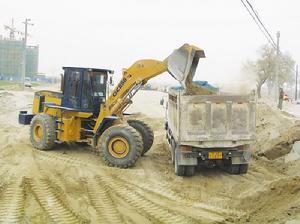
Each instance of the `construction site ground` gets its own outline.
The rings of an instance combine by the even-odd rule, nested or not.
[[[300,223],[300,161],[296,152],[290,152],[294,142],[300,139],[300,122],[297,118],[261,103],[257,108],[257,140],[253,146],[254,155],[248,173],[244,175],[231,175],[217,168],[199,168],[195,176],[190,178],[179,177],[175,175],[164,131],[164,108],[158,104],[163,93],[151,91],[140,91],[134,99],[134,104],[127,112],[135,112],[133,116],[145,121],[153,128],[155,135],[154,145],[145,156],[141,157],[134,168],[122,169],[107,167],[100,156],[92,152],[89,147],[75,144],[62,144],[50,151],[39,151],[33,148],[29,140],[29,126],[19,125],[17,119],[20,110],[31,110],[34,88],[23,91],[9,89],[1,89],[0,95],[0,223],[162,223]]]

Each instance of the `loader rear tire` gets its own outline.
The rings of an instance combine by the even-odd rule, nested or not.
[[[31,121],[30,126],[30,140],[33,146],[38,149],[41,150],[47,150],[51,149],[55,145],[56,135],[56,125],[55,118],[47,114],[36,114]]]
[[[151,127],[142,121],[138,120],[128,120],[127,123],[132,127],[136,129],[141,135],[143,142],[143,147],[142,156],[152,147],[154,139],[154,135],[153,130],[150,128]]]
[[[143,148],[143,144],[141,135],[132,127],[128,125],[115,125],[110,127],[105,130],[99,139],[100,142],[98,144],[103,151],[103,158],[107,165],[122,168],[126,168],[134,166],[138,158],[141,156]]]

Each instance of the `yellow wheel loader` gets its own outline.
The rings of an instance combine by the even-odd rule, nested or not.
[[[32,114],[28,114],[27,111],[21,111],[19,115],[19,123],[26,125],[30,125],[30,139],[33,146],[40,150],[50,150],[57,144],[65,142],[75,142],[88,143],[98,150],[102,150],[105,162],[110,166],[125,168],[133,166],[136,162],[138,158],[149,150],[153,143],[153,132],[149,126],[142,121],[134,120],[126,120],[124,117],[124,111],[132,103],[131,99],[140,88],[150,79],[162,73],[167,71],[177,80],[184,83],[189,73],[194,70],[197,65],[199,58],[203,56],[203,50],[189,44],[185,44],[174,52],[163,61],[151,60],[140,60],[136,62],[129,68],[123,70],[123,75],[121,80],[110,94],[108,94],[109,81],[113,72],[112,70],[102,69],[71,67],[64,67],[64,74],[62,78],[61,88],[61,92],[48,91],[47,90],[35,92],[32,111]]]

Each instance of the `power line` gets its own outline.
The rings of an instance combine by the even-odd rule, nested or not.
[[[266,32],[269,37],[274,45],[276,46],[276,44],[274,40],[270,34],[266,27],[261,20],[259,15],[258,14],[258,13],[254,8],[251,3],[247,0],[246,1],[248,5],[249,5],[255,16],[263,28]]]
[[[253,15],[250,10],[244,2],[243,0],[240,0],[242,4],[243,4],[247,11],[254,21],[260,30],[267,40],[271,45],[274,49],[276,49],[276,45],[272,38],[269,37],[269,35],[267,35],[265,30],[263,29],[261,24],[257,21],[256,16]]]

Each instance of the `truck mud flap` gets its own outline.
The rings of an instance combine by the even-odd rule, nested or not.
[[[198,163],[198,162],[197,158],[189,157],[188,158],[185,154],[181,153],[177,148],[175,155],[176,154],[175,156],[177,157],[178,165],[191,166],[197,165]]]

